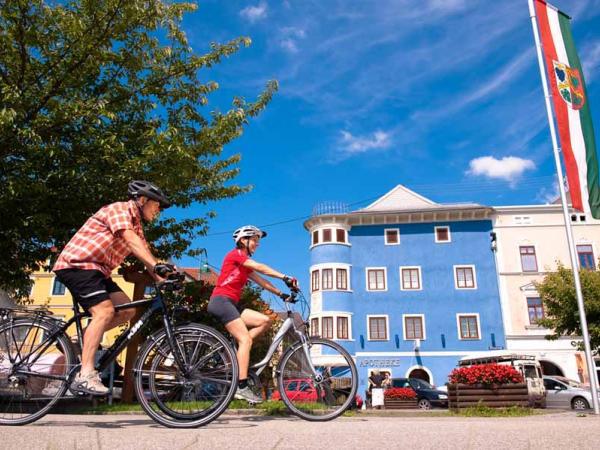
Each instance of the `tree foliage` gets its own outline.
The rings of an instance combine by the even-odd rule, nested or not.
[[[540,325],[553,330],[553,333],[546,338],[554,340],[562,336],[581,336],[582,334],[574,282],[573,271],[559,264],[557,271],[547,274],[542,282],[534,283],[543,302],[546,318],[537,321]],[[600,346],[600,272],[583,269],[579,273],[580,277],[591,344],[592,349],[598,350]]]
[[[248,189],[229,183],[238,173],[239,154],[223,159],[221,153],[224,146],[242,134],[243,127],[267,105],[277,87],[273,80],[252,103],[236,96],[229,111],[205,111],[210,94],[218,89],[218,83],[208,80],[209,69],[250,43],[249,38],[238,38],[224,44],[211,44],[209,53],[198,55],[192,50],[180,23],[184,15],[195,10],[194,4],[155,0],[87,0],[56,2],[49,0],[0,0],[0,209],[2,216],[0,223],[0,287],[14,291],[27,285],[29,273],[50,256],[52,247],[60,249],[91,214],[104,204],[125,199],[127,182],[132,179],[149,179],[164,188],[180,208],[235,196]],[[199,251],[190,247],[193,236],[206,232],[210,211],[203,217],[161,220],[148,228],[147,236],[160,256],[179,256]]]

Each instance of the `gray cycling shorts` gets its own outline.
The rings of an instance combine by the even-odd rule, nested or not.
[[[218,318],[224,325],[234,320],[239,319],[244,308],[240,308],[238,303],[225,296],[215,296],[210,299],[207,309],[208,312]]]

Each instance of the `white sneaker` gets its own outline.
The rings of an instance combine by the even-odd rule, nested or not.
[[[82,376],[81,373],[77,374],[74,380],[71,384],[71,389],[78,392],[93,395],[97,395],[101,396],[109,393],[109,388],[103,385],[100,379],[100,377],[97,371],[93,371],[88,374]]]
[[[248,387],[242,388],[238,387],[236,392],[234,398],[247,401],[248,403],[255,404],[262,403],[263,400],[259,397]]]

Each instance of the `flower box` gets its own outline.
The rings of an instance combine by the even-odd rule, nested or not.
[[[415,391],[410,388],[389,388],[384,391],[384,405],[385,409],[412,409],[417,407],[417,396]]]
[[[513,384],[492,385],[474,384],[476,385],[458,384],[449,384],[448,388],[449,408],[454,410],[464,408],[476,406],[480,404],[485,406],[492,407],[529,406],[529,397],[526,383],[511,383]]]

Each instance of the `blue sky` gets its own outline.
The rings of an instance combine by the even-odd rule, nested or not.
[[[315,203],[338,200],[359,209],[400,183],[440,203],[472,201],[488,205],[543,203],[556,196],[555,171],[536,54],[526,0],[479,1],[475,0],[288,0],[224,1],[200,1],[198,11],[186,17],[183,26],[196,53],[207,53],[210,42],[224,42],[239,36],[251,37],[253,44],[203,75],[218,82],[221,89],[211,97],[208,109],[228,109],[235,94],[252,100],[270,79],[278,80],[281,88],[269,106],[224,153],[243,155],[237,184],[254,185],[250,194],[208,205],[198,205],[175,214],[200,215],[211,209],[217,213],[208,236],[199,237],[194,245],[207,249],[209,262],[219,267],[224,254],[232,247],[231,230],[248,223],[264,227],[268,234],[254,258],[299,278],[306,287],[309,266],[308,237],[301,218],[309,216]],[[575,40],[584,69],[596,130],[600,129],[600,0],[557,0],[552,3],[571,16]],[[185,257],[180,264],[195,267],[199,262]]]

